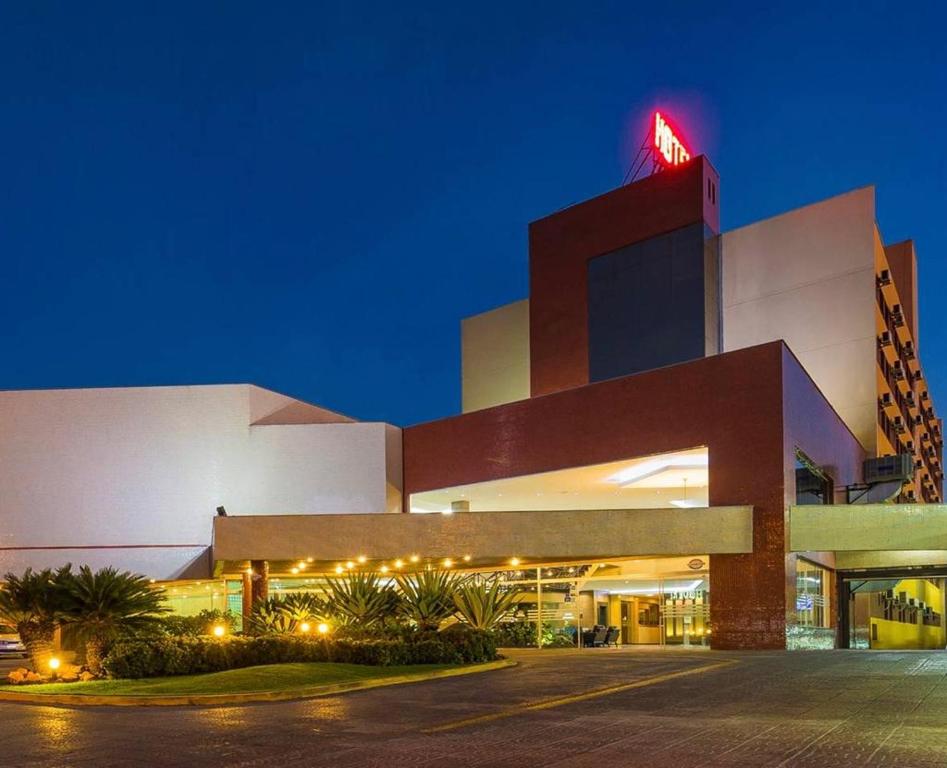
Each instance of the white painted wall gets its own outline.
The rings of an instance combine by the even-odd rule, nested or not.
[[[875,200],[873,187],[866,187],[737,229],[722,235],[722,291],[724,352],[783,338],[814,381],[869,453],[875,452],[876,431],[875,324]]]
[[[74,562],[127,567],[163,580],[206,569],[215,508],[224,504],[229,515],[258,514],[381,513],[398,509],[391,495],[400,496],[400,430],[382,423],[362,423],[251,385],[0,392],[0,570]]]
[[[468,412],[528,398],[530,393],[529,332],[529,303],[527,298],[463,320],[461,326],[462,344],[462,411]]]

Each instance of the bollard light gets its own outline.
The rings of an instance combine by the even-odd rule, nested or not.
[[[327,623],[323,622],[317,626],[317,630],[320,634],[324,635],[328,633],[330,628]]]

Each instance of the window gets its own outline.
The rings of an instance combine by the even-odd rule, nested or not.
[[[829,596],[830,570],[805,560],[798,558],[796,572],[796,617],[798,625],[809,627],[827,627],[831,626],[828,608]]]
[[[795,452],[795,478],[796,486],[795,501],[796,505],[830,504],[833,502],[834,490],[831,478],[804,453],[797,448]]]

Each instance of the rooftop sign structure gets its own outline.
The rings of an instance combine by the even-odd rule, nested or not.
[[[656,111],[654,115],[654,122],[653,131],[655,156],[659,163],[667,167],[676,167],[690,160],[691,154],[663,115]]]
[[[667,116],[659,111],[655,111],[651,117],[649,131],[637,154],[623,180],[623,184],[635,181],[644,173],[646,175],[656,173],[665,169],[673,169],[689,162],[692,156],[690,149]]]

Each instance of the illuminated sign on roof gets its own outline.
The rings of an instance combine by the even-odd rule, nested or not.
[[[687,162],[691,157],[690,153],[681,140],[676,134],[665,118],[659,111],[654,113],[654,146],[655,154],[661,164],[667,167],[675,167]]]

